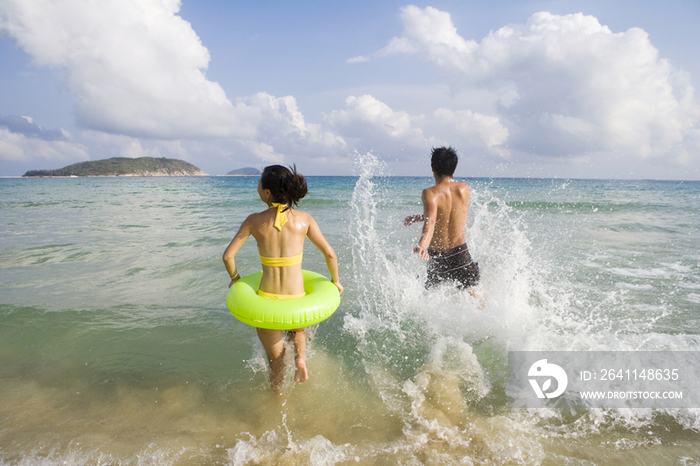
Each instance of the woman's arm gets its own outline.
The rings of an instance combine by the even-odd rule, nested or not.
[[[223,261],[231,280],[229,287],[230,288],[240,277],[235,264],[235,255],[239,250],[251,233],[250,226],[250,215],[243,223],[229,245],[224,252],[223,257]]]
[[[321,251],[325,258],[328,269],[331,275],[332,281],[342,294],[343,287],[340,283],[339,279],[337,257],[335,252],[323,235],[314,219],[309,215],[310,220],[307,235],[311,242]]]

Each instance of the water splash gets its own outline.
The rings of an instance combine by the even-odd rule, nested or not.
[[[487,263],[482,284],[476,290],[485,297],[491,291],[497,298],[475,298],[450,286],[439,287],[429,291],[424,290],[425,264],[416,257],[402,238],[401,225],[385,221],[388,217],[377,207],[386,194],[381,185],[380,163],[375,155],[368,153],[357,155],[358,177],[352,197],[353,272],[359,295],[354,311],[345,316],[344,330],[354,336],[366,373],[385,406],[403,421],[403,437],[394,442],[394,458],[407,458],[435,457],[435,464],[451,464],[469,459],[474,464],[487,464],[501,455],[519,459],[512,464],[530,464],[542,456],[540,447],[525,435],[515,434],[519,428],[500,416],[474,423],[481,416],[473,414],[473,406],[489,395],[492,388],[492,377],[480,362],[473,345],[496,334],[494,321],[503,318],[497,313],[518,315],[519,322],[527,321],[525,313],[508,305],[519,300],[528,303],[526,285],[531,276],[525,272],[528,261],[526,243],[511,224],[509,229],[511,244],[504,246],[502,223],[509,221],[505,205],[497,205],[498,214],[489,213],[490,204],[476,200],[476,219],[469,231],[474,244],[473,255],[484,258]],[[518,438],[507,447],[498,446],[496,439],[485,430],[488,423],[504,425],[499,434]],[[513,268],[509,275],[500,273],[505,263]],[[499,287],[498,280],[511,281],[505,291]],[[481,352],[491,350],[484,344]]]

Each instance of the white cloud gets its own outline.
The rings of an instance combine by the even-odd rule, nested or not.
[[[343,135],[347,139],[353,142],[353,149],[362,150],[373,149],[381,153],[394,153],[397,145],[402,146],[426,148],[430,144],[424,136],[421,129],[412,125],[413,118],[406,112],[393,110],[389,106],[370,95],[363,95],[359,97],[349,96],[346,100],[346,107],[332,112],[326,116],[326,123]]]
[[[400,37],[394,37],[386,47],[379,51],[376,55],[383,56],[398,53],[419,54],[439,64],[450,64],[454,66],[463,61],[464,57],[472,53],[479,46],[473,41],[467,41],[458,35],[449,13],[441,11],[429,6],[423,10],[413,5],[402,8],[400,16],[404,24],[404,34]]]
[[[75,97],[75,110],[78,121],[85,127],[108,132],[168,139],[187,137],[220,136],[253,137],[259,116],[258,112],[241,104],[232,105],[219,84],[207,80],[204,72],[210,59],[209,54],[188,22],[177,16],[181,3],[176,0],[103,0],[96,2],[77,0],[7,0],[0,9],[0,29],[14,38],[19,46],[33,57],[38,65],[64,68],[67,73],[67,86]]]
[[[186,159],[187,157],[186,151],[181,148],[179,141],[166,141],[134,138],[126,135],[112,134],[96,131],[87,130],[82,132],[81,136],[92,148],[94,153],[98,153],[105,157],[125,157],[129,158],[148,157],[164,157]]]
[[[362,62],[395,54],[408,54],[437,65],[446,84],[435,85],[432,96],[420,94],[421,85],[382,91],[379,85],[342,93],[346,105],[322,115],[318,123],[303,114],[294,96],[278,97],[262,92],[246,97],[228,97],[221,86],[205,77],[210,55],[191,26],[179,16],[179,0],[1,0],[0,5],[0,33],[9,36],[40,65],[65,69],[66,85],[74,97],[76,119],[87,131],[79,132],[84,146],[63,129],[45,130],[29,117],[0,117],[0,160],[22,161],[35,159],[76,161],[113,156],[147,156],[184,158],[212,173],[226,173],[242,160],[247,164],[304,162],[310,165],[343,161],[352,150],[373,150],[382,157],[411,162],[413,157],[424,157],[430,147],[450,143],[462,153],[487,158],[494,164],[509,158],[518,163],[533,155],[550,157],[544,163],[554,163],[556,157],[599,164],[597,157],[623,153],[627,160],[646,157],[648,164],[691,164],[700,148],[700,111],[689,77],[661,57],[643,30],[636,28],[616,34],[592,16],[536,13],[526,23],[503,26],[478,42],[462,38],[448,13],[434,8],[402,7],[403,32],[374,54],[347,59],[359,71]]]
[[[453,111],[449,109],[439,108],[429,118],[423,117],[421,121],[425,131],[429,130],[437,138],[462,148],[462,152],[472,152],[476,150],[481,154],[485,154],[508,158],[510,152],[505,146],[510,133],[497,117],[485,115],[466,110]]]
[[[342,137],[305,121],[293,96],[276,97],[263,93],[230,101],[218,83],[207,80],[205,72],[211,57],[190,24],[178,16],[181,3],[177,0],[103,0],[96,2],[77,0],[7,0],[0,5],[0,32],[6,33],[41,66],[59,67],[66,70],[66,85],[75,98],[76,121],[90,131],[84,132],[90,145],[100,148],[99,154],[125,157],[186,155],[186,149],[174,150],[167,141],[220,138],[242,149],[242,153],[252,155],[264,161],[281,161],[296,154],[323,156],[345,149],[346,145]],[[33,133],[29,137],[60,138],[60,133],[41,132],[39,127],[27,119],[6,123]]]
[[[370,61],[370,58],[365,56],[355,56],[357,57],[350,58],[346,60],[346,63],[351,64],[349,63],[354,63],[365,62]]]
[[[486,89],[492,92],[494,105],[510,134],[509,147],[540,155],[563,156],[599,153],[624,152],[640,158],[669,157],[681,163],[688,160],[688,153],[697,151],[700,110],[688,78],[661,57],[644,30],[637,28],[615,34],[594,17],[577,14],[559,16],[544,12],[535,14],[524,24],[509,25],[491,33],[479,43],[459,36],[449,14],[430,7],[423,9],[408,5],[400,10],[405,29],[400,37],[394,37],[388,45],[374,54],[374,58],[398,53],[414,55],[434,63],[449,74],[454,91]]]
[[[87,150],[84,146],[73,141],[61,140],[62,141],[50,140],[46,140],[33,137],[28,137],[20,133],[12,132],[8,129],[4,127],[0,127],[0,160],[11,162],[26,162],[40,160],[42,161],[62,163],[88,160],[89,156]]]
[[[67,140],[71,137],[70,133],[62,129],[48,130],[36,124],[32,118],[27,116],[21,116],[13,115],[4,117],[0,115],[0,127],[4,127],[14,133],[22,134],[28,137],[41,139],[49,141],[54,140]]]
[[[256,157],[266,164],[280,164],[284,163],[284,155],[275,152],[274,146],[268,144],[252,141],[243,141],[242,144]]]
[[[404,111],[396,111],[371,95],[363,95],[359,97],[351,96],[346,99],[346,109],[336,110],[326,116],[326,122],[348,138],[354,138],[357,150],[372,148],[380,153],[391,154],[396,153],[397,149],[406,147],[417,150],[421,157],[429,147],[451,144],[456,145],[465,152],[502,156],[506,156],[510,153],[501,145],[508,139],[508,130],[502,125],[497,117],[485,115],[467,110],[452,110],[440,108],[429,114],[412,115]],[[368,147],[360,147],[366,143]]]
[[[293,96],[277,97],[261,92],[240,100],[249,107],[258,109],[261,114],[261,121],[257,128],[258,133],[255,141],[242,141],[246,147],[255,148],[254,153],[264,161],[271,160],[281,163],[286,155],[291,155],[316,153],[320,156],[332,152],[346,149],[346,142],[342,137],[330,131],[322,129],[321,125],[308,123],[299,109],[296,100]]]
[[[335,126],[342,126],[351,131],[359,131],[358,125],[365,125],[391,137],[422,137],[419,131],[411,130],[411,118],[407,113],[402,111],[396,112],[387,105],[370,95],[364,95],[359,97],[349,96],[346,100],[347,110],[340,110],[332,112],[328,117],[328,121]]]

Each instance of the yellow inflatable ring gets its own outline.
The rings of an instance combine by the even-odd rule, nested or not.
[[[227,295],[226,303],[233,316],[245,323],[255,327],[268,329],[287,330],[301,328],[313,325],[326,319],[336,310],[340,303],[340,297],[338,289],[332,282],[322,275],[302,269],[306,296],[292,299],[273,299],[261,297],[257,293],[262,276],[262,271],[244,276],[234,283],[230,288]]]

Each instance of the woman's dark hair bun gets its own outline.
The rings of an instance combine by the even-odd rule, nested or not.
[[[261,178],[261,184],[263,189],[269,189],[275,202],[289,205],[290,206],[296,206],[301,199],[307,194],[308,190],[306,181],[302,174],[297,172],[295,164],[289,168],[279,165],[272,165],[264,168]]]

